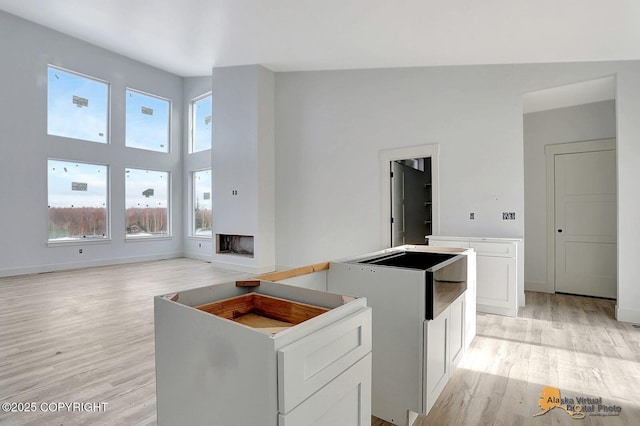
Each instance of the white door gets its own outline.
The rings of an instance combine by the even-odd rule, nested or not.
[[[392,246],[399,246],[405,244],[405,228],[404,193],[404,177],[403,166],[395,161],[391,161],[391,188],[392,210],[391,214],[392,222]]]
[[[615,150],[598,151],[555,155],[555,291],[565,293],[611,298],[617,298],[616,276],[617,261],[616,248],[616,157]]]

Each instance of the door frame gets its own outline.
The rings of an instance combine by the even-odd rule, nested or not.
[[[546,243],[547,273],[546,292],[551,293],[555,293],[555,155],[612,150],[616,150],[616,138],[609,139],[604,139],[548,145],[544,146],[546,169]],[[616,176],[618,175],[616,162]],[[619,238],[616,234],[616,243]]]
[[[389,165],[391,161],[415,158],[431,157],[432,199],[432,234],[437,235],[439,231],[439,144],[428,144],[402,148],[379,150],[380,168],[381,208],[381,231],[380,236],[381,248],[387,248],[392,246],[390,227],[391,225],[391,198],[390,167]]]

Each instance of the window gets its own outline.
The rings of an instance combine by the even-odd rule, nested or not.
[[[134,90],[126,89],[126,146],[136,148],[167,153],[169,152],[170,130],[170,101],[155,96],[144,94]]]
[[[191,103],[191,121],[190,148],[189,152],[193,153],[209,149],[211,149],[212,143],[212,95],[209,93],[193,100]]]
[[[192,236],[212,238],[212,217],[211,182],[211,169],[193,172],[193,219]]]
[[[52,135],[103,143],[108,143],[109,85],[105,82],[49,66],[48,71],[48,103],[47,128],[48,134]]]
[[[51,159],[48,162],[48,200],[49,222],[49,242],[55,242],[72,241],[88,239],[103,239],[108,237],[107,203],[108,185],[108,167],[104,165],[71,162]]]
[[[134,169],[126,169],[125,190],[126,216],[126,232],[127,238],[136,237],[153,237],[169,235],[168,217],[169,189],[169,172],[164,172]]]

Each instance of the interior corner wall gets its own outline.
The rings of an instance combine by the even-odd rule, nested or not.
[[[637,219],[640,208],[640,199],[638,195],[638,184],[640,178],[640,119],[640,68],[637,61],[633,61],[618,72],[616,78],[617,157],[618,181],[618,295],[616,313],[617,319],[629,322],[640,323],[640,286],[637,281],[640,274],[640,224]]]
[[[182,206],[182,117],[183,83],[181,77],[151,67],[0,11],[0,52],[3,62],[0,72],[2,100],[0,104],[0,201],[0,233],[4,242],[0,245],[0,276],[183,256],[183,212],[181,207],[171,209],[170,216],[173,237],[141,241],[125,241],[125,210],[124,179],[125,168],[129,167],[170,172],[172,181],[170,197],[173,206]],[[47,158],[108,164],[110,172],[110,194],[111,242],[48,246],[47,177]],[[110,144],[101,144],[47,135],[47,68],[50,64],[110,82]],[[171,154],[156,153],[124,147],[125,88],[132,88],[172,100],[171,123]]]
[[[640,179],[640,89],[640,61],[445,67],[276,73],[276,261],[278,265],[296,266],[348,256],[382,248],[384,244],[380,239],[380,175],[378,154],[380,150],[436,143],[440,144],[440,234],[497,237],[523,237],[525,210],[522,97],[525,93],[613,75],[617,78],[617,127],[619,190],[619,289],[618,312],[621,319],[640,318],[640,287],[634,284],[640,270],[640,225],[634,216],[640,207],[634,186]],[[516,220],[502,221],[502,212],[515,211]],[[476,220],[469,220],[469,212],[476,212]]]
[[[525,196],[525,286],[526,290],[546,291],[547,272],[546,241],[546,166],[544,149],[545,145],[613,138],[616,138],[616,123],[615,100],[605,101],[526,114],[524,116],[524,174]]]
[[[215,250],[213,238],[192,237],[191,233],[193,217],[192,213],[193,199],[192,172],[211,168],[212,159],[211,149],[189,154],[188,146],[190,127],[190,108],[192,100],[212,91],[212,76],[203,76],[201,77],[187,77],[183,79],[183,114],[182,118],[183,126],[183,146],[182,150],[183,156],[183,186],[182,190],[183,198],[183,211],[184,253],[185,257],[211,262]]]

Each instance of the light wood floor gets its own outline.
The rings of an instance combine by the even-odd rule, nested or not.
[[[186,259],[172,260],[16,277],[0,278],[0,402],[35,402],[39,409],[34,413],[0,413],[0,425],[152,425],[156,424],[152,296],[242,278],[245,274],[215,268],[204,262]],[[429,415],[419,419],[416,425],[640,425],[640,329],[614,321],[614,301],[570,296],[527,293],[527,306],[517,318],[478,314],[478,335]],[[539,417],[532,416],[539,411],[539,394],[544,386],[558,387],[562,397],[602,397],[604,404],[621,406],[622,410],[619,417],[587,417],[582,420],[571,419],[567,413],[557,408]],[[74,402],[107,403],[103,412],[42,412],[39,405],[43,403]],[[390,424],[374,418],[371,425],[386,426]]]

